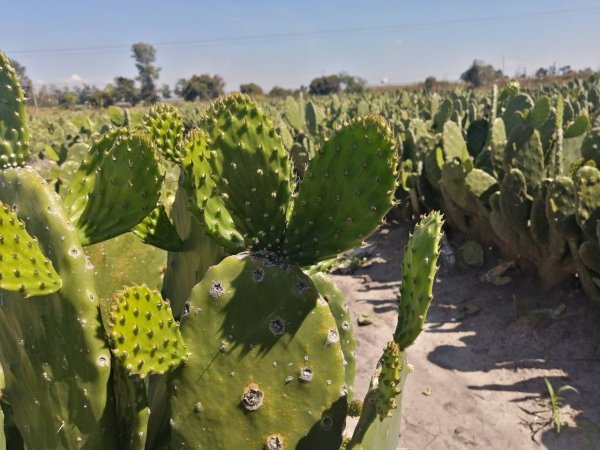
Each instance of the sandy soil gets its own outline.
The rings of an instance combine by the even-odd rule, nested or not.
[[[448,240],[458,256],[456,264],[443,263],[435,285],[434,302],[429,312],[425,331],[409,350],[408,356],[415,369],[409,377],[404,394],[403,429],[400,448],[413,450],[494,449],[510,450],[546,449],[559,450],[600,449],[600,307],[585,298],[574,282],[572,286],[546,293],[535,279],[515,268],[506,272],[511,282],[501,287],[481,280],[482,275],[502,262],[487,249],[485,265],[480,269],[469,268],[460,261],[460,239]],[[391,223],[367,242],[369,256],[367,265],[349,274],[333,273],[331,277],[347,297],[355,323],[360,314],[375,312],[376,319],[373,324],[355,328],[359,344],[357,355],[359,364],[356,386],[357,398],[362,398],[367,388],[370,375],[385,344],[390,338],[396,322],[396,297],[399,291],[400,263],[409,228],[406,224]],[[544,377],[557,389],[565,384],[575,387],[579,392],[564,391],[560,419],[568,424],[558,435],[551,424],[551,411]],[[565,311],[553,317],[551,312],[560,312],[563,303]]]

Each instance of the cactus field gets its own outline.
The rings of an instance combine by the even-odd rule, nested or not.
[[[600,279],[600,79],[596,76],[524,90],[517,81],[487,89],[432,92],[428,89],[321,96],[300,95],[277,99],[230,93],[210,103],[159,103],[146,107],[50,112],[26,107],[20,81],[6,56],[0,52],[0,450],[192,450],[362,450],[499,448],[594,448],[600,444],[599,333]],[[573,384],[578,393],[562,393],[560,411],[546,402],[544,378],[557,387]],[[557,410],[568,429],[557,435],[551,428]]]

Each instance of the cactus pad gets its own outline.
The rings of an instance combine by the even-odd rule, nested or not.
[[[527,186],[525,178],[522,172],[518,169],[510,169],[502,181],[500,189],[499,205],[503,218],[515,228],[525,232],[528,228],[528,223],[530,215],[530,198],[527,192]]]
[[[76,232],[67,220],[60,199],[35,171],[26,168],[5,170],[0,175],[0,183],[7,188],[0,190],[0,201],[11,207],[16,207],[29,232],[37,238],[41,249],[48,257],[62,280],[62,288],[55,293],[23,300],[21,294],[2,291],[3,303],[0,309],[0,363],[4,369],[6,385],[4,392],[6,400],[12,406],[14,421],[28,449],[98,449],[117,448],[115,428],[111,413],[113,406],[109,395],[110,355],[103,337],[97,333],[100,326],[97,299],[92,272],[88,266]]]
[[[169,303],[163,300],[160,293],[145,286],[131,286],[114,295],[110,313],[110,335],[113,346],[113,353],[130,374],[144,376],[156,373],[161,374],[178,366],[187,359],[187,350],[180,333],[179,324],[174,321]]]
[[[170,105],[164,104],[156,104],[146,113],[142,119],[142,127],[147,130],[160,153],[164,158],[174,163],[178,164],[181,158],[180,149],[180,143],[183,137],[183,124],[182,119],[177,109]]]
[[[578,223],[587,239],[593,242],[597,240],[596,230],[596,226],[600,218],[600,170],[590,166],[584,166],[577,171],[574,178],[576,194],[576,218]]]
[[[357,342],[352,327],[350,313],[343,294],[338,288],[321,273],[316,273],[310,276],[319,293],[328,304],[336,322],[340,339],[340,342],[344,356],[344,365],[346,374],[345,378],[348,389],[348,400],[352,401],[354,397],[354,387],[356,367],[356,354]]]
[[[244,236],[247,246],[259,249],[278,249],[284,231],[287,208],[293,187],[291,181],[292,167],[281,138],[277,133],[272,122],[256,105],[248,96],[234,93],[216,101],[209,110],[203,124],[210,139],[208,143],[210,151],[207,155],[211,176],[224,206],[228,209],[238,231]]]
[[[83,245],[88,245],[99,242],[129,231],[151,213],[157,204],[163,177],[159,172],[158,162],[153,145],[147,136],[138,132],[122,131],[112,136],[113,140],[101,140],[92,152],[88,160],[83,163],[75,177],[82,182],[70,184],[71,191],[68,195],[65,202],[70,205],[71,217],[77,228]],[[86,198],[85,206],[78,200],[68,200]]]
[[[423,218],[415,227],[414,233],[409,239],[405,250],[402,268],[403,272],[399,303],[399,313],[397,326],[394,335],[394,339],[402,350],[411,345],[422,330],[432,297],[434,278],[437,269],[436,265],[439,255],[439,246],[442,235],[441,230],[443,223],[442,213],[434,211]]]
[[[383,118],[376,116],[370,116],[353,121],[338,131],[309,162],[297,196],[294,200],[292,214],[286,232],[283,252],[300,265],[308,265],[321,260],[328,259],[359,244],[376,229],[381,220],[393,204],[393,198],[396,187],[398,155],[391,133]]]
[[[24,95],[18,78],[8,59],[4,53],[0,52],[0,167],[21,166],[25,164],[29,158],[29,136],[26,121],[26,117],[24,99]]]
[[[183,247],[183,242],[179,236],[173,224],[168,217],[165,207],[161,202],[142,222],[141,222],[132,229],[133,233],[141,239],[145,243],[167,251],[180,251]]]
[[[176,372],[170,383],[170,409],[172,413],[172,448],[208,448],[216,450],[268,448],[278,442],[286,449],[338,449],[347,408],[345,378],[342,353],[336,323],[326,302],[320,297],[312,281],[297,268],[286,264],[272,253],[247,253],[228,257],[208,270],[204,278],[192,291],[187,313],[181,320],[182,334],[191,352],[188,362]]]
[[[463,137],[461,127],[454,122],[449,121],[444,124],[443,131],[443,150],[446,162],[456,159],[463,161],[469,158],[469,154],[466,143]]]
[[[54,293],[62,287],[62,282],[49,260],[43,254],[36,240],[29,235],[24,224],[10,208],[0,202],[0,268],[0,288],[21,293],[26,297],[34,295],[42,295]]]
[[[401,393],[401,374],[403,361],[402,352],[396,342],[392,341],[387,344],[379,363],[379,368],[380,372],[378,378],[376,393],[374,397],[376,410],[380,420],[392,416],[391,410],[397,409],[396,397]]]

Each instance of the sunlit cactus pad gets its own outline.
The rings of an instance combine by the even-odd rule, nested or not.
[[[29,235],[24,224],[8,206],[0,202],[0,288],[18,292],[27,297],[34,295],[42,295],[55,292],[60,289],[62,282],[49,260],[43,254],[36,240]]]
[[[130,374],[143,376],[163,373],[178,366],[187,359],[187,350],[179,329],[179,325],[174,319],[168,302],[164,301],[158,291],[152,290],[145,286],[131,286],[114,295],[113,302],[110,312],[111,340],[113,347],[113,353]]]
[[[29,157],[29,138],[26,120],[24,97],[19,80],[6,55],[0,51],[0,167],[19,166],[25,164]]]

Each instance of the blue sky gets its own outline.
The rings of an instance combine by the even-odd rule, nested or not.
[[[91,84],[104,85],[118,75],[133,77],[136,73],[130,49],[133,42],[148,42],[157,48],[157,66],[162,68],[159,83],[173,84],[177,79],[201,73],[220,74],[225,80],[227,90],[236,90],[241,82],[255,82],[268,89],[275,85],[292,88],[307,84],[316,76],[344,71],[363,77],[371,84],[419,81],[431,74],[439,79],[456,80],[476,57],[501,68],[509,75],[522,68],[531,73],[541,66],[570,64],[574,68],[590,67],[600,71],[600,2],[596,0],[531,0],[527,1],[421,0],[324,1],[308,0],[283,1],[217,0],[210,1],[154,0],[21,0],[4,9],[0,31],[0,48],[26,66],[29,76],[37,83],[73,83],[82,81]]]

